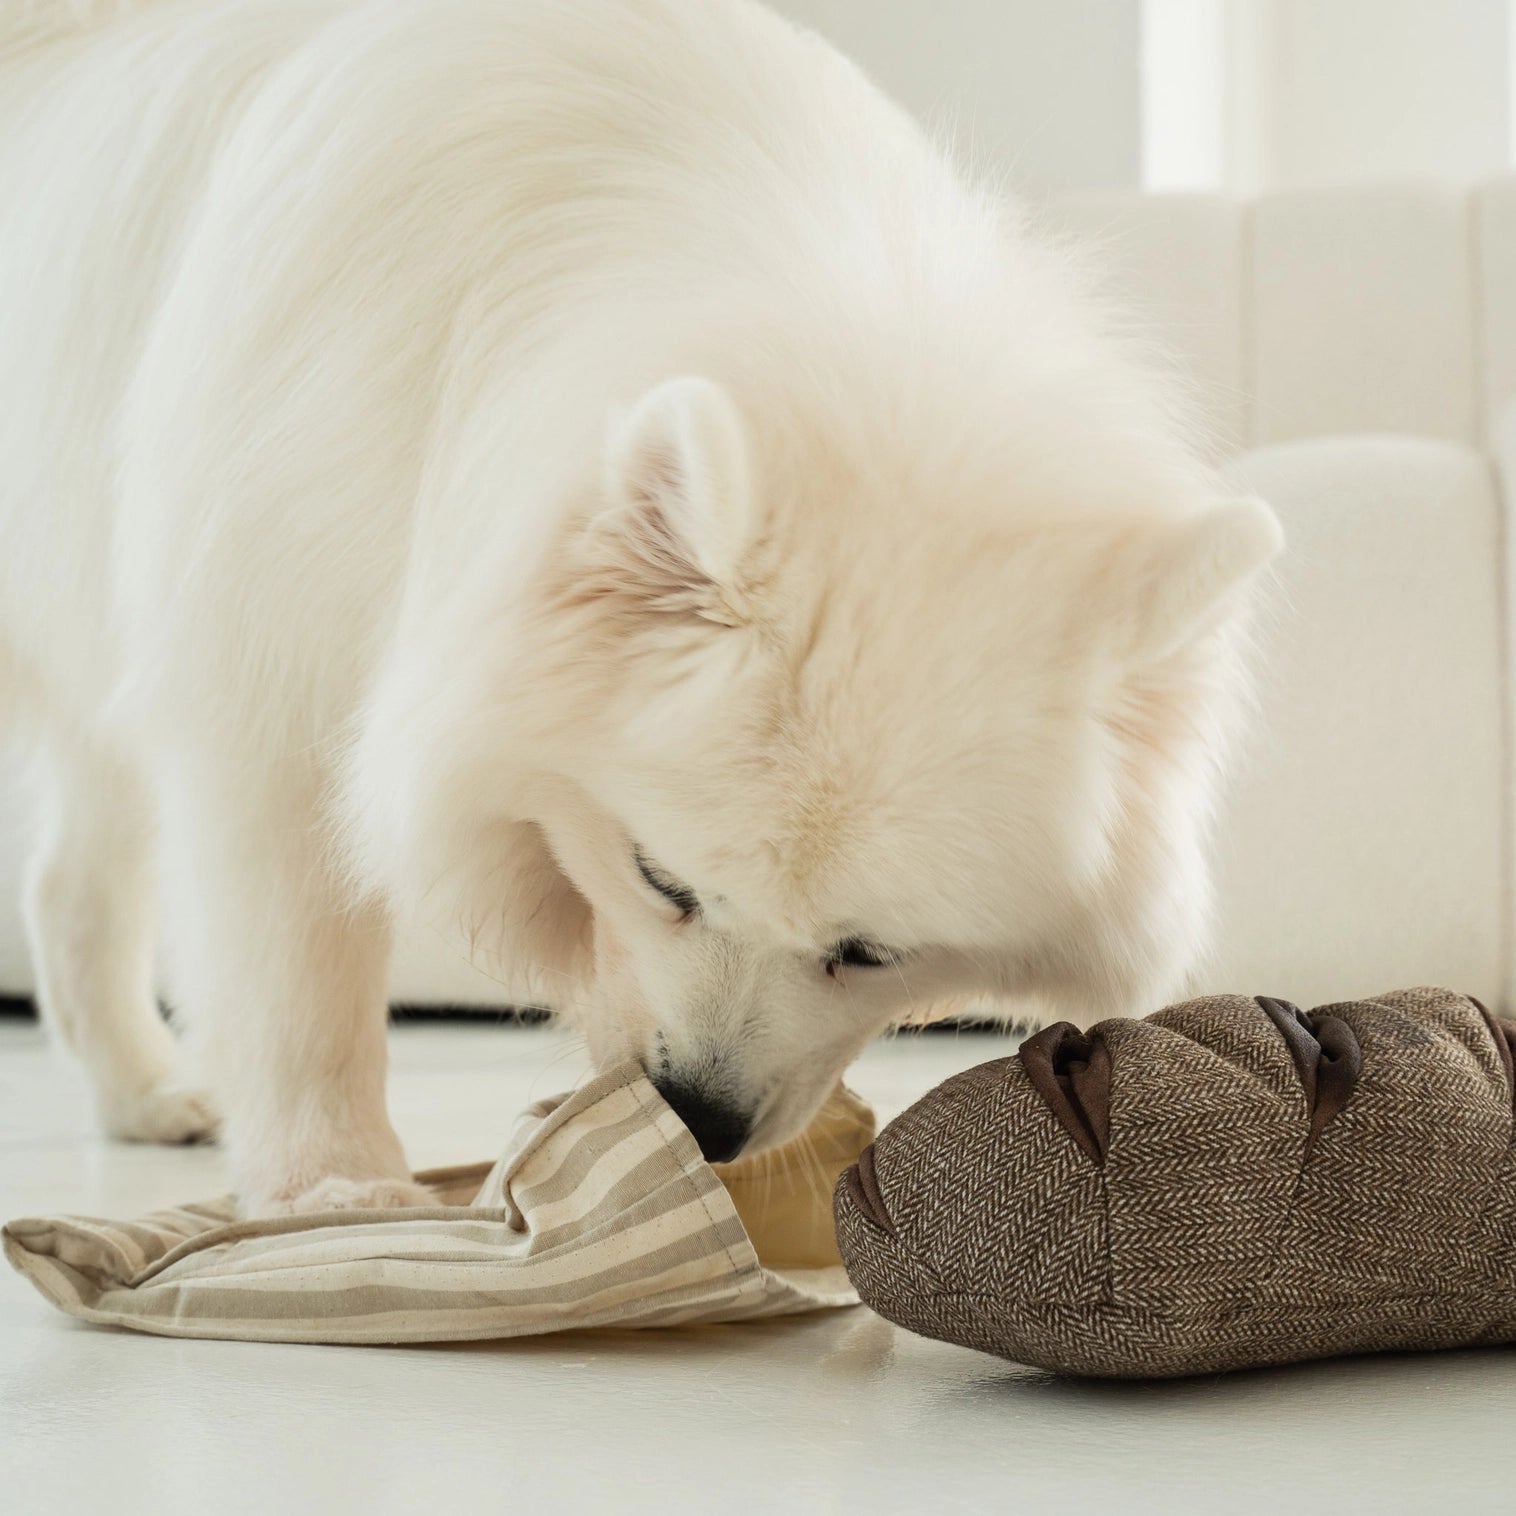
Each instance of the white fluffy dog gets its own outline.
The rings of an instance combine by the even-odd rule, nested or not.
[[[1066,257],[973,187],[842,56],[745,0],[7,0],[0,34],[0,697],[36,741],[51,796],[27,905],[43,1006],[92,1073],[106,1126],[120,1136],[185,1140],[222,1117],[248,1212],[419,1200],[384,1105],[386,968],[392,921],[424,912],[463,931],[518,995],[560,1006],[603,1059],[639,1056],[713,1158],[794,1134],[863,1044],[915,1005],[975,991],[1027,997],[1072,1017],[1145,1009],[1177,988],[1201,940],[1206,812],[1238,677],[1236,626],[1248,583],[1280,544],[1267,508],[1225,496],[1151,373],[1112,337]],[[158,937],[211,1099],[183,1079],[153,996]]]

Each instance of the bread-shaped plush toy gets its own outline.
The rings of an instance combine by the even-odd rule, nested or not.
[[[909,1330],[1057,1371],[1111,1377],[1183,1376],[1365,1351],[1448,1348],[1516,1340],[1516,1156],[1513,1152],[1513,1052],[1516,1024],[1494,1019],[1472,998],[1426,987],[1302,1011],[1280,1000],[1229,995],[1197,999],[1140,1020],[1107,1020],[1085,1033],[1064,1022],[1032,1036],[1017,1053],[947,1080],[890,1124],[839,1181],[834,1200],[841,1254],[863,1302]]]

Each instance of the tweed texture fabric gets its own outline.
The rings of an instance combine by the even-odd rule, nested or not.
[[[1420,987],[1301,1012],[1283,1002],[1230,994],[1194,1000],[1140,1020],[1107,1020],[1084,1034],[1065,1022],[1029,1038],[1017,1054],[949,1079],[890,1124],[839,1182],[834,1199],[840,1249],[861,1298],[886,1318],[917,1332],[1060,1372],[1117,1377],[1178,1376],[1368,1351],[1446,1348],[1516,1340],[1516,1150],[1513,1146],[1513,1024],[1492,1019],[1477,1002],[1449,990]]]
[[[438,1196],[436,1208],[337,1211],[258,1221],[238,1221],[231,1197],[166,1210],[130,1222],[66,1216],[13,1221],[3,1229],[6,1256],[56,1307],[86,1320],[172,1336],[293,1342],[390,1343],[498,1338],[597,1326],[638,1327],[741,1320],[856,1304],[836,1248],[828,1197],[833,1181],[874,1135],[872,1113],[858,1098],[840,1087],[806,1135],[768,1154],[718,1167],[705,1162],[694,1139],[634,1062],[591,1079],[570,1095],[531,1108],[500,1161],[419,1174]]]

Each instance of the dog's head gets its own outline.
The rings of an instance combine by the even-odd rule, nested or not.
[[[1078,1020],[1161,1004],[1195,954],[1206,897],[1202,836],[1226,708],[1235,690],[1238,592],[1279,546],[1278,526],[1263,505],[1232,500],[1120,398],[1102,414],[1077,371],[1056,403],[1056,386],[1029,387],[1021,402],[930,415],[850,391],[845,400],[690,378],[660,384],[616,422],[606,457],[545,551],[515,541],[517,589],[504,595],[493,559],[431,623],[452,638],[401,661],[368,710],[353,769],[354,837],[398,892],[457,873],[464,911],[504,973],[534,969],[537,992],[579,1024],[600,1060],[639,1057],[716,1158],[799,1131],[855,1053],[889,1024],[977,992],[1024,997]]]
[[[1040,477],[983,447],[901,458],[782,417],[755,418],[721,386],[688,378],[661,385],[616,426],[602,491],[570,538],[543,617],[559,662],[538,678],[554,691],[556,778],[539,783],[533,816],[586,912],[585,1032],[601,1057],[638,1056],[715,1157],[792,1136],[866,1042],[916,1007],[979,991],[1033,994],[1078,1017],[1143,1009],[1188,964],[1205,895],[1200,840],[1217,711],[1232,676],[1227,634],[1238,589],[1278,548],[1278,524],[1259,503],[1163,501],[1146,510],[1103,510],[1068,499],[1082,478],[1105,480],[1123,460],[1045,460]]]

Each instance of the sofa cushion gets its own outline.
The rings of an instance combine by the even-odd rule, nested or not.
[[[1216,959],[1202,978],[1207,985],[1263,985],[1290,999],[1316,1003],[1398,982],[1441,981],[1495,1003],[1508,1003],[1504,981],[1506,796],[1499,506],[1488,460],[1463,446],[1397,437],[1358,437],[1295,443],[1257,450],[1231,465],[1232,473],[1275,505],[1290,540],[1273,592],[1265,594],[1260,620],[1260,710],[1239,752],[1236,777],[1218,837],[1219,912]]]
[[[1257,443],[1342,433],[1392,431],[1471,442],[1478,436],[1469,194],[1461,188],[1409,186],[1267,196],[1253,210],[1251,324]]]

